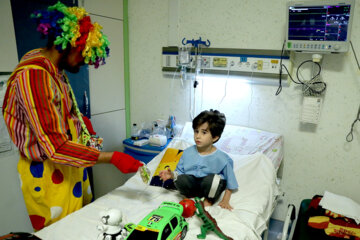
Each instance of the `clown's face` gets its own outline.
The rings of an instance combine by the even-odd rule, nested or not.
[[[59,65],[61,69],[64,69],[71,73],[75,73],[79,72],[81,66],[85,64],[84,62],[84,58],[82,55],[81,51],[77,51],[76,48],[72,47],[71,49],[64,52],[60,60]]]

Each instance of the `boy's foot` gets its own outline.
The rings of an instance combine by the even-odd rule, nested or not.
[[[203,204],[204,202],[204,207],[211,206],[212,206],[212,203],[206,199],[204,199]]]

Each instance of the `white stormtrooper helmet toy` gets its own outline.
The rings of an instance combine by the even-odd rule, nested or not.
[[[98,230],[105,234],[113,235],[120,234],[120,233],[124,226],[122,223],[122,220],[123,216],[121,211],[117,209],[109,209],[109,210],[102,212],[101,213],[100,218],[101,216],[101,221],[103,225],[99,226],[98,225]]]

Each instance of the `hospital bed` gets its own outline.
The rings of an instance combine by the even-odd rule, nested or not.
[[[235,239],[257,239],[266,238],[266,231],[270,217],[281,194],[276,174],[283,159],[283,137],[279,134],[233,125],[226,125],[222,137],[215,145],[220,149],[228,153],[234,161],[234,169],[239,185],[239,190],[233,193],[229,203],[235,208],[231,211],[220,208],[216,203],[206,209],[216,220],[220,229],[227,235]],[[156,208],[164,201],[180,202],[183,198],[177,191],[169,190],[161,187],[144,184],[138,172],[124,184],[63,219],[37,232],[37,236],[44,240],[49,239],[53,240],[60,239],[97,239],[100,233],[96,226],[101,225],[100,213],[113,208],[121,210],[123,214],[123,223],[138,223],[149,213]],[[148,164],[149,169],[154,172],[162,158],[167,148],[184,149],[194,144],[191,123],[186,123],[181,133],[172,140],[169,145]],[[195,215],[186,219],[189,224],[189,228],[185,239],[197,239],[202,223],[201,219]],[[213,232],[209,232],[205,238],[209,240],[219,239]]]

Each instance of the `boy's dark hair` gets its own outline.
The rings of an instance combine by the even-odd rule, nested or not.
[[[224,129],[226,123],[226,119],[225,115],[217,110],[209,109],[211,110],[206,110],[202,112],[197,116],[193,119],[192,126],[194,130],[204,123],[207,122],[212,137],[220,137],[214,143],[218,141],[219,140]]]

